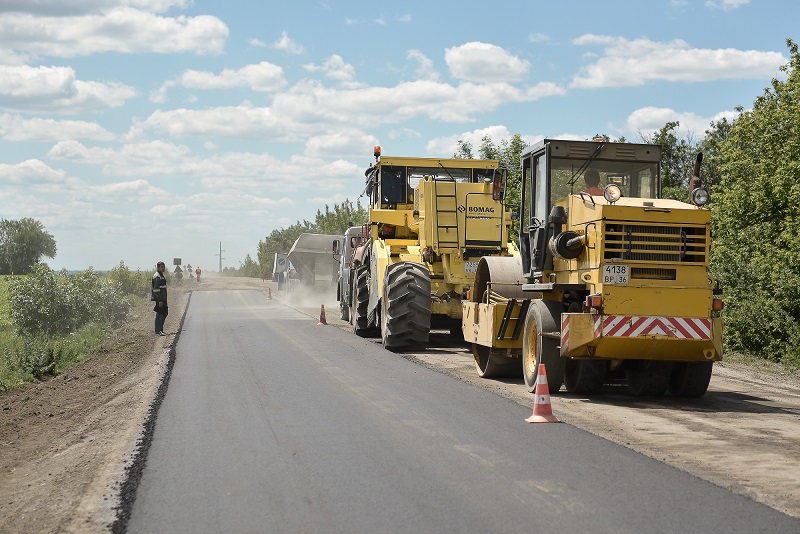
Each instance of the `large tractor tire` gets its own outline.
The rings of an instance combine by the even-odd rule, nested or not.
[[[520,257],[487,257],[480,258],[476,273],[475,283],[471,292],[473,302],[490,302],[498,296],[505,299],[517,299],[517,306],[526,296],[521,289],[522,282],[521,278],[522,266]],[[493,348],[473,343],[472,348],[477,374],[483,378],[518,378],[522,372],[518,356],[510,356],[505,350]]]
[[[368,314],[369,297],[368,282],[368,269],[365,267],[359,267],[356,271],[354,278],[354,283],[352,297],[352,327],[355,334],[362,337],[368,337],[372,334],[372,330],[369,325]]]
[[[518,357],[510,357],[503,353],[493,350],[489,347],[473,343],[472,348],[477,373],[482,378],[519,378],[521,369]]]
[[[672,363],[662,361],[636,360],[638,361],[627,361],[626,374],[630,393],[635,396],[661,396],[666,392],[669,386],[672,373]]]
[[[388,266],[384,280],[384,289],[380,316],[381,322],[382,344],[387,350],[396,351],[408,348],[427,345],[429,337],[431,320],[431,283],[428,269],[418,263],[400,262]]]
[[[583,359],[579,360],[568,360],[565,365],[564,382],[567,392],[577,394],[588,394],[599,393],[602,389],[604,383],[608,373],[609,363],[605,360],[594,360]]]
[[[702,397],[707,391],[712,374],[713,362],[709,361],[705,362],[683,362],[673,364],[673,368],[669,386],[669,391],[672,396],[694,398]]]
[[[560,331],[560,323],[563,306],[560,302],[544,300],[532,300],[525,318],[522,352],[522,368],[524,380],[529,392],[535,392],[538,378],[539,365],[544,363],[549,393],[557,393],[560,389],[564,380],[565,360],[560,357],[559,340],[549,336]]]

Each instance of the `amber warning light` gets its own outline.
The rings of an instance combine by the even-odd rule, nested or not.
[[[381,154],[381,148],[379,145],[375,145],[377,146],[374,146],[374,157],[378,158]]]

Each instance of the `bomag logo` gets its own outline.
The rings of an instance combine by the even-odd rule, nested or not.
[[[493,207],[474,206],[470,206],[467,211],[471,214],[495,213],[495,208]]]

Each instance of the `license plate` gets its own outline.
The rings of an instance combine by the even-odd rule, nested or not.
[[[603,273],[603,284],[616,285],[627,285],[629,282],[629,265],[613,264],[608,264],[603,266],[602,275]]]
[[[476,273],[477,271],[478,262],[476,261],[468,261],[464,262],[464,271],[467,273]]]

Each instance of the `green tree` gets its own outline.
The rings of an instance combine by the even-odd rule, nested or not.
[[[368,216],[367,210],[357,201],[355,206],[348,198],[341,204],[334,204],[332,211],[326,203],[324,213],[318,209],[315,220],[316,233],[324,234],[343,235],[346,230],[352,225],[361,225],[367,222]]]
[[[254,261],[248,253],[245,259],[240,265],[239,270],[232,269],[234,275],[237,276],[242,277],[261,278],[261,270],[259,264]]]
[[[677,131],[680,125],[679,121],[669,121],[657,132],[645,135],[640,133],[641,140],[645,143],[661,145],[662,152],[661,163],[662,197],[683,201],[687,201],[689,180],[692,176],[694,163],[699,148],[699,144],[690,133],[685,137],[679,137]]]
[[[711,195],[712,202],[713,201],[715,188],[720,182],[722,177],[720,167],[722,155],[721,152],[721,146],[730,136],[730,132],[733,122],[724,117],[717,121],[712,121],[709,128],[705,132],[705,137],[700,141],[699,149],[703,154],[703,159],[701,171],[701,180],[703,185],[707,187]],[[743,109],[740,105],[735,109],[741,114]]]
[[[43,257],[54,258],[57,250],[56,242],[53,236],[47,232],[41,222],[30,218],[24,218],[19,220],[0,220],[0,274],[26,274],[32,271],[34,265],[39,262]]]
[[[453,158],[460,159],[474,159],[472,145],[468,141],[458,140],[457,143],[458,147],[456,151],[453,155]]]
[[[797,289],[800,285],[800,58],[797,45],[791,40],[786,41],[791,54],[789,63],[782,68],[787,79],[775,79],[755,101],[751,111],[743,112],[730,126],[727,138],[720,143],[719,169],[721,178],[712,212],[712,229],[715,239],[712,255],[714,274],[720,282],[726,304],[726,343],[727,349],[800,365],[800,301],[797,297]]]

